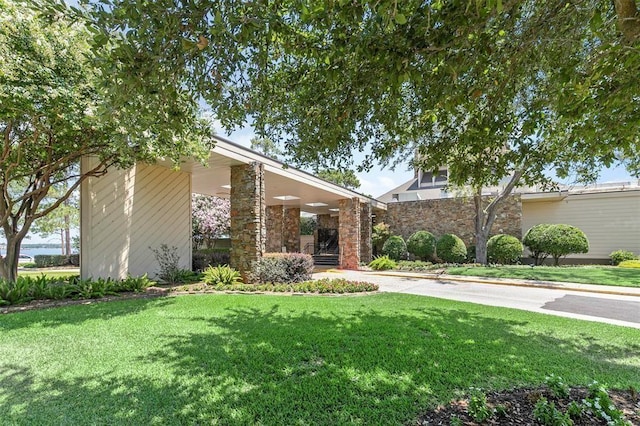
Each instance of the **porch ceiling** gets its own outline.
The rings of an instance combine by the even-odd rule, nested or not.
[[[229,198],[230,167],[234,165],[245,164],[257,161],[264,164],[265,176],[265,197],[266,205],[284,205],[294,207],[299,207],[302,211],[314,214],[338,214],[328,209],[337,209],[339,199],[359,197],[361,202],[371,203],[373,208],[386,210],[386,204],[329,182],[307,173],[284,164],[220,137],[215,137],[216,145],[209,158],[207,168],[197,161],[189,160],[182,164],[181,170],[191,173],[192,192]],[[273,198],[279,196],[292,196],[298,198],[284,200]],[[309,206],[313,203],[323,203],[327,206]]]

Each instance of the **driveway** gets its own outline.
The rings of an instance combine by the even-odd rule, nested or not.
[[[314,274],[314,278],[339,276],[349,279],[366,281],[378,284],[381,292],[405,293],[503,307],[514,308],[541,313],[632,327],[640,329],[640,292],[638,296],[598,293],[589,291],[590,286],[582,285],[575,289],[565,286],[557,288],[541,288],[514,280],[513,285],[503,284],[475,282],[466,277],[460,280],[453,278],[426,278],[416,274],[398,274],[390,275],[376,272],[340,270],[335,272],[331,271]],[[612,292],[620,291],[624,292],[624,288],[607,287]],[[592,289],[602,289],[601,285]]]

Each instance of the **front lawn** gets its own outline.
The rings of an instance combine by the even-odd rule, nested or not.
[[[304,296],[204,295],[119,301],[0,315],[0,419],[9,424],[401,424],[414,421],[428,408],[464,393],[472,386],[493,389],[538,385],[551,373],[563,377],[568,385],[586,385],[595,379],[613,388],[640,387],[640,330],[511,310],[409,295],[381,294],[343,297]]]
[[[453,275],[475,276],[499,278],[510,278],[543,281],[555,281],[614,286],[640,287],[640,270],[631,268],[596,266],[571,266],[563,267],[541,266],[507,266],[485,267],[468,267],[462,266],[447,268],[446,273]]]
[[[34,270],[18,269],[18,276],[30,276],[35,277],[43,275],[49,278],[54,278],[67,279],[71,277],[79,275],[79,269],[75,268],[67,270],[50,270],[44,269]]]

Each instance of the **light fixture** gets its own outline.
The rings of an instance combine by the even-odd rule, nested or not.
[[[223,185],[220,187],[227,189],[231,189],[231,185]]]
[[[339,208],[331,208],[327,210],[334,212],[338,212],[339,210]]]
[[[284,201],[295,200],[301,199],[298,197],[291,195],[282,195],[280,196],[276,196],[272,198],[277,199]]]
[[[323,207],[328,206],[328,204],[320,202],[314,202],[310,203],[306,203],[305,205],[312,207]]]

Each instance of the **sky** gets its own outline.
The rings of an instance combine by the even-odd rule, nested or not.
[[[408,164],[397,166],[395,170],[380,166],[374,167],[370,172],[355,172],[360,181],[361,186],[357,191],[361,193],[378,197],[403,184],[413,178],[414,173],[413,170],[408,170]],[[229,135],[218,125],[214,121],[214,127],[217,135],[224,137],[232,141],[247,147],[251,145],[250,141],[256,135],[251,127],[246,127],[233,132]],[[627,182],[631,182],[635,181],[626,170],[623,166],[603,170],[597,183]],[[565,184],[573,184],[570,180],[558,182]],[[354,157],[357,161],[358,156]]]

